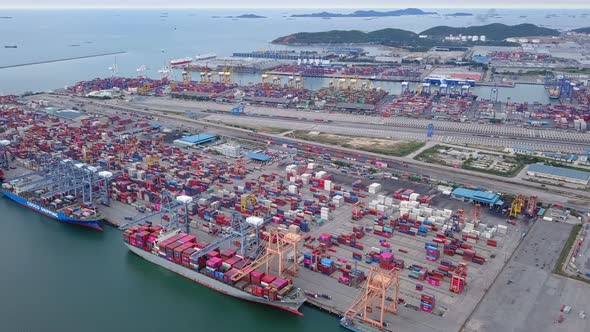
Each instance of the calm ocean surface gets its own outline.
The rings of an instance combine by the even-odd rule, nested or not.
[[[459,10],[476,14],[470,17],[418,16],[391,17],[368,20],[361,18],[336,18],[328,20],[313,18],[298,18],[294,20],[287,20],[286,16],[296,13],[308,13],[314,10],[291,9],[277,10],[251,9],[247,10],[209,9],[205,10],[187,9],[178,10],[0,10],[0,16],[12,16],[14,19],[0,19],[0,67],[24,63],[104,53],[125,51],[125,54],[14,68],[0,69],[0,93],[18,93],[59,88],[83,80],[111,75],[108,69],[116,60],[121,76],[137,76],[137,70],[142,64],[148,67],[148,76],[158,77],[158,71],[168,60],[207,53],[215,53],[221,56],[229,56],[235,51],[248,51],[264,49],[286,49],[285,46],[271,45],[270,41],[280,36],[301,31],[322,31],[334,29],[356,29],[366,31],[392,27],[419,32],[437,25],[464,26],[486,24],[496,22],[508,24],[533,23],[556,29],[570,29],[590,25],[589,19],[579,15],[590,10],[496,10],[497,16],[490,16],[490,10]],[[545,102],[547,97],[542,88],[534,87],[521,91],[517,89],[502,89],[499,94],[500,100],[510,96],[513,101],[537,100]],[[236,16],[251,13],[269,17],[265,19],[244,19],[212,18],[212,16]],[[260,79],[258,75],[242,75],[235,78],[243,84]],[[328,80],[307,80],[308,87],[315,88],[327,84]],[[382,87],[395,93],[400,89],[399,84],[381,83]],[[474,90],[483,97],[489,97],[489,89]],[[452,9],[434,10],[441,14],[458,12]],[[5,49],[3,45],[18,45],[18,49]],[[169,13],[167,18],[160,17],[163,12]],[[557,14],[557,17],[545,18],[549,14]],[[350,12],[350,10],[331,10],[339,12]]]

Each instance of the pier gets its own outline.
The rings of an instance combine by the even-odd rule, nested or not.
[[[33,62],[3,66],[0,66],[0,69],[4,69],[20,67],[35,65],[44,64],[74,60],[99,57],[106,56],[123,54],[128,53],[125,51],[121,51],[117,52],[113,52],[90,55],[73,57],[64,58],[49,60]]]

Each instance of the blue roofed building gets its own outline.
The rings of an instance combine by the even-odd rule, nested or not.
[[[500,198],[500,196],[494,193],[478,190],[474,190],[460,187],[453,190],[451,194],[453,197],[461,199],[465,201],[487,205],[501,205],[504,203]]]
[[[198,134],[181,138],[181,139],[174,140],[174,144],[178,146],[186,146],[193,147],[202,144],[206,143],[211,142],[217,139],[217,136],[212,135],[203,133],[199,134]]]
[[[588,172],[560,167],[550,166],[542,164],[532,164],[528,166],[527,175],[537,177],[546,178],[558,181],[563,181],[578,184],[587,185],[590,181],[590,172]]]
[[[247,156],[249,158],[259,162],[266,162],[270,160],[271,158],[271,156],[259,153],[248,153]]]

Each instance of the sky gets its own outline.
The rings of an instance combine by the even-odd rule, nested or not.
[[[308,8],[312,9],[325,8],[405,8],[409,7],[426,8],[560,8],[590,8],[590,0],[565,0],[557,2],[553,0],[490,0],[486,1],[448,0],[443,1],[437,0],[423,0],[419,1],[403,0],[394,1],[388,0],[293,0],[287,1],[271,0],[167,0],[45,0],[0,0],[0,8],[132,8],[173,8],[177,7],[214,8]]]

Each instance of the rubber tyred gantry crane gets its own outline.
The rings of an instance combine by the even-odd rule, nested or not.
[[[526,208],[525,213],[528,217],[533,217],[536,215],[537,209],[537,197],[533,195],[529,197]]]
[[[464,263],[459,263],[452,276],[449,290],[454,293],[461,294],[465,287],[467,283],[467,265]]]

